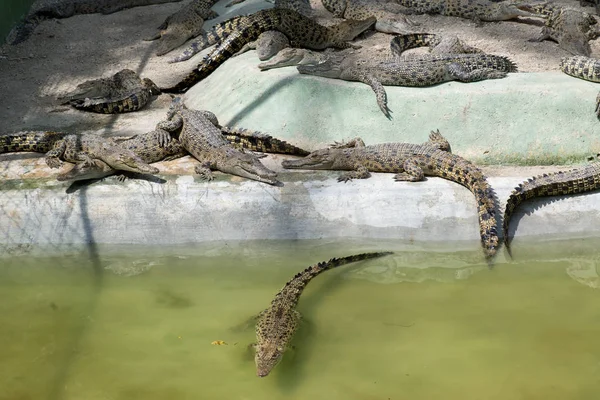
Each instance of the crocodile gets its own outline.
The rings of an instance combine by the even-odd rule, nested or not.
[[[503,223],[503,233],[505,246],[510,256],[511,254],[509,228],[511,218],[520,204],[525,201],[536,197],[540,197],[577,194],[599,189],[600,187],[600,162],[595,162],[583,167],[570,170],[553,173],[545,174],[528,179],[515,188],[507,200]]]
[[[297,274],[285,284],[283,288],[276,294],[269,307],[261,312],[257,317],[256,330],[255,328],[257,342],[253,346],[255,353],[255,361],[257,376],[265,378],[281,360],[286,349],[290,347],[293,337],[299,326],[302,316],[296,309],[298,302],[303,291],[310,281],[318,275],[330,269],[354,262],[380,257],[391,254],[393,252],[372,252],[332,259],[312,265]]]
[[[28,39],[40,23],[45,20],[53,18],[68,18],[75,15],[96,13],[109,14],[128,8],[181,1],[182,0],[37,0],[33,4],[25,18],[11,30],[6,39],[7,44],[15,45]]]
[[[135,72],[129,69],[123,69],[110,77],[90,80],[78,85],[74,91],[60,98],[77,109],[99,113],[109,114],[130,112],[138,110],[144,107],[149,101],[153,95],[157,95],[161,92],[156,85],[148,78],[141,79]]]
[[[168,131],[157,129],[147,133],[130,137],[118,137],[112,138],[118,145],[134,152],[147,163],[172,160],[189,154],[178,140],[172,137]],[[274,153],[303,156],[310,153],[305,150],[261,132],[235,127],[217,126],[225,139],[238,149],[246,149],[257,152]],[[73,168],[57,177],[58,181],[74,181],[103,178],[117,172],[101,160],[95,159],[93,164],[78,163]],[[206,117],[212,121],[217,120],[215,115],[205,110]]]
[[[528,40],[539,42],[549,39],[557,42],[560,48],[574,55],[579,55],[590,56],[591,52],[589,41],[598,38],[600,35],[596,20],[591,14],[567,7],[563,7],[550,2],[540,3],[530,7],[536,14],[545,18],[545,25],[538,37]]]
[[[472,20],[479,24],[483,21],[503,21],[513,19],[519,17],[535,17],[537,16],[530,8],[528,3],[507,1],[495,2],[487,0],[396,0],[397,3],[409,9],[408,14],[439,14],[447,16],[454,16]]]
[[[214,169],[272,185],[282,186],[280,182],[276,180],[276,173],[268,169],[260,162],[259,157],[254,154],[236,149],[222,136],[221,130],[217,128],[218,122],[212,113],[188,109],[179,98],[175,98],[170,107],[166,120],[158,123],[157,128],[165,130],[174,134],[178,134],[178,139],[186,150],[201,163],[194,169],[203,179],[210,180],[215,179],[210,169]]]
[[[488,54],[456,54],[424,55],[406,60],[392,59],[387,60],[375,59],[370,59],[352,54],[330,53],[325,62],[307,63],[296,66],[300,74],[307,74],[336,79],[362,82],[369,85],[375,93],[379,107],[387,118],[391,120],[391,111],[387,105],[387,96],[383,85],[420,87],[429,86],[453,80],[464,82],[473,82],[488,79],[495,79],[504,78],[508,73],[517,71],[516,65],[506,57]]]
[[[393,55],[397,56],[401,56],[404,51],[418,47],[428,46],[430,50],[430,54],[439,55],[444,54],[471,53],[484,53],[480,49],[468,45],[462,41],[457,36],[451,35],[442,35],[426,33],[419,33],[415,34],[407,34],[394,36],[390,43],[390,49]],[[420,56],[414,57],[419,58]]]
[[[565,57],[561,59],[560,66],[561,71],[571,76],[594,82],[600,82],[600,60],[583,56],[573,56],[569,57]],[[600,91],[596,98],[595,113],[600,120]]]
[[[47,131],[24,131],[0,136],[0,153],[19,152],[34,152],[45,153],[45,161],[50,168],[59,168],[62,164],[62,160],[74,163],[81,162],[86,165],[92,165],[94,159],[99,159],[115,169],[133,172],[154,174],[160,171],[156,168],[151,166],[132,151],[121,147],[111,141],[96,135],[86,134],[81,135]]]
[[[360,21],[353,21],[349,20],[332,27],[327,27],[320,25],[309,18],[293,10],[275,8],[256,12],[244,19],[238,19],[239,27],[231,33],[209,53],[197,67],[181,81],[172,87],[162,88],[163,93],[179,93],[184,92],[196,83],[207,77],[231,56],[243,48],[245,44],[257,39],[261,33],[271,30],[276,30],[286,35],[290,41],[290,45],[294,47],[304,47],[317,50],[329,47],[344,48],[352,47],[347,41],[352,39],[365,30],[375,22],[375,17]]]
[[[450,146],[446,139],[437,131],[430,134],[429,141],[421,145],[405,143],[385,143],[366,146],[360,138],[356,138],[345,144],[337,144],[333,147],[317,150],[304,158],[297,160],[284,160],[281,165],[287,169],[334,170],[348,171],[338,177],[338,181],[345,182],[355,179],[365,179],[370,177],[370,172],[395,172],[395,181],[422,181],[425,175],[438,176],[458,183],[468,188],[474,195],[477,202],[481,240],[486,258],[490,260],[496,253],[498,246],[498,239],[496,223],[496,203],[494,193],[480,169],[465,159],[449,152]]]
[[[156,40],[160,40],[156,50],[156,55],[161,56],[167,53],[185,43],[188,39],[193,38],[203,33],[202,27],[205,20],[217,18],[218,14],[210,8],[219,0],[192,0],[192,1],[170,16],[158,27],[159,31],[147,40],[151,41]]]

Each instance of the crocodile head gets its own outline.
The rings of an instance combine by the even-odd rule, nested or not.
[[[332,169],[337,158],[336,156],[339,152],[335,149],[325,148],[314,151],[304,158],[297,160],[286,160],[282,161],[283,168],[290,169],[312,169],[316,170],[321,169]]]
[[[108,164],[98,159],[93,159],[91,163],[85,163],[83,162],[75,164],[70,170],[58,175],[56,179],[59,181],[76,181],[92,179],[98,179],[103,178],[115,172]]]
[[[257,376],[264,377],[268,375],[271,371],[281,360],[285,349],[276,343],[269,340],[255,345],[255,361]]]
[[[217,169],[223,172],[235,175],[254,180],[276,186],[282,186],[282,183],[276,179],[277,173],[267,168],[262,164],[257,156],[253,154],[240,151],[235,151],[235,154],[231,155],[224,160],[217,163]]]
[[[487,6],[485,13],[479,16],[480,19],[486,21],[499,21],[513,19],[517,17],[540,17],[540,15],[536,13],[531,5],[523,3],[516,3],[507,1],[496,3],[492,3]]]
[[[336,32],[336,37],[340,41],[344,42],[353,40],[357,36],[366,30],[371,26],[376,23],[377,19],[372,16],[362,20],[357,20],[347,19],[334,26],[328,27],[329,30]]]
[[[109,160],[105,158],[103,160],[113,168],[115,169],[133,172],[142,173],[155,174],[159,172],[158,168],[149,165],[132,151],[129,151],[119,148],[119,151],[112,153]]]
[[[298,73],[319,76],[330,78],[339,78],[342,73],[342,63],[343,58],[337,55],[331,54],[324,60],[317,60],[319,59],[310,60],[297,66]]]

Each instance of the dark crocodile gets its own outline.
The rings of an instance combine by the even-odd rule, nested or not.
[[[313,278],[327,270],[350,263],[374,258],[392,254],[391,252],[375,252],[355,255],[339,258],[333,258],[326,262],[322,262],[312,265],[296,275],[276,294],[269,307],[260,313],[257,318],[256,331],[257,342],[253,345],[255,352],[255,361],[257,376],[266,377],[280,361],[284,353],[291,343],[293,337],[299,326],[302,316],[296,309],[297,304],[304,289]]]
[[[111,77],[90,80],[78,85],[74,91],[61,98],[63,100],[75,108],[82,110],[99,113],[109,114],[130,112],[138,110],[142,108],[148,103],[152,96],[160,94],[158,87],[148,78],[141,79],[134,71],[127,69],[123,69]]]
[[[561,58],[560,67],[561,71],[571,76],[593,82],[600,82],[600,60],[583,56],[573,56],[569,57]],[[598,118],[600,119],[600,91],[596,98],[595,111]]]
[[[116,12],[127,8],[180,1],[182,0],[39,0],[34,2],[25,18],[12,29],[6,39],[7,43],[13,45],[20,43],[29,38],[39,23],[45,20],[53,18],[67,18],[76,15],[97,13],[108,14]]]
[[[590,56],[591,52],[589,41],[600,37],[600,32],[597,25],[597,21],[591,14],[567,7],[563,7],[551,2],[546,2],[539,4],[531,5],[532,10],[539,16],[546,18],[545,24],[538,38],[530,39],[530,41],[543,41],[549,39],[557,42],[559,47],[574,55],[579,55]]]
[[[159,172],[157,168],[151,166],[132,151],[118,146],[111,141],[96,135],[86,134],[82,135],[45,131],[25,131],[12,134],[0,136],[0,153],[19,152],[32,152],[45,153],[46,163],[52,168],[59,168],[62,164],[62,160],[74,163],[81,162],[86,165],[92,165],[95,159],[99,159],[115,169],[133,172],[154,174]]]
[[[166,121],[162,121],[157,124],[157,128],[166,130],[176,135],[183,146],[189,153],[201,163],[195,170],[203,179],[210,180],[214,179],[211,169],[213,169],[265,183],[281,186],[281,184],[276,178],[276,173],[268,169],[260,162],[259,157],[254,154],[236,149],[223,137],[221,130],[217,128],[218,122],[212,113],[208,112],[187,109],[183,104],[180,98],[175,98],[168,113]]]
[[[434,85],[453,80],[464,82],[474,82],[483,80],[504,78],[508,72],[515,72],[517,69],[514,63],[506,57],[487,54],[456,54],[424,55],[406,60],[396,59],[370,59],[350,53],[338,53],[329,53],[326,61],[305,63],[296,67],[300,73],[336,79],[362,82],[369,85],[375,93],[378,105],[387,118],[391,118],[391,112],[387,105],[387,95],[383,85],[421,87]]]
[[[439,14],[447,16],[454,16],[473,20],[479,24],[482,21],[501,21],[513,19],[519,17],[535,17],[536,15],[532,12],[528,3],[508,1],[495,2],[487,0],[397,0],[397,3],[409,9],[410,13],[421,14]]]
[[[219,0],[192,0],[192,1],[170,16],[159,27],[159,32],[147,40],[160,40],[156,50],[156,55],[161,56],[180,46],[189,39],[197,36],[204,32],[202,28],[205,20],[218,17],[218,14],[210,8]]]
[[[449,142],[437,131],[430,134],[429,142],[420,145],[405,143],[387,143],[366,146],[360,138],[355,138],[347,144],[318,150],[299,160],[286,160],[282,162],[283,168],[321,170],[339,170],[350,171],[339,176],[338,181],[345,182],[354,179],[364,179],[369,177],[371,172],[392,172],[397,173],[394,177],[396,181],[422,181],[425,175],[437,176],[460,184],[468,188],[475,196],[477,203],[481,240],[486,258],[491,259],[497,251],[498,241],[496,222],[496,203],[494,194],[481,170],[470,162],[449,152]]]
[[[286,9],[271,9],[260,11],[245,18],[238,18],[236,24],[237,28],[232,32],[209,53],[198,66],[198,67],[173,87],[160,89],[168,93],[180,93],[185,91],[195,84],[208,76],[230,57],[242,49],[244,45],[257,39],[260,34],[267,31],[274,30],[284,33],[290,41],[290,45],[294,47],[304,47],[312,49],[324,49],[329,47],[344,48],[352,47],[348,42],[365,30],[375,22],[374,18],[361,21],[347,21],[332,27],[325,27],[295,11]]]
[[[555,196],[564,195],[570,195],[600,189],[600,163],[596,162],[581,168],[573,169],[568,171],[546,174],[531,178],[517,186],[513,191],[507,201],[503,223],[503,233],[505,245],[509,254],[511,254],[510,247],[511,238],[509,234],[510,221],[519,205],[525,201],[537,197]]]

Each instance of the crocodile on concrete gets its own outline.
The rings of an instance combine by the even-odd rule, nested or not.
[[[483,21],[501,21],[513,19],[519,17],[534,17],[537,15],[531,11],[528,3],[508,1],[495,2],[487,0],[395,0],[401,5],[409,9],[408,13],[421,14],[439,14],[447,16],[454,16],[473,20],[479,24]]]
[[[180,1],[182,0],[37,0],[32,5],[28,13],[23,20],[15,26],[7,36],[6,41],[9,44],[14,45],[22,42],[29,38],[39,23],[45,20],[53,18],[67,18],[76,15],[97,13],[110,14],[127,8]]]
[[[538,38],[530,39],[530,41],[541,41],[549,39],[557,42],[559,47],[574,55],[579,55],[590,56],[591,52],[589,41],[600,37],[600,32],[597,25],[597,21],[591,14],[567,7],[563,7],[550,2],[544,2],[544,3],[532,5],[531,8],[537,15],[545,18],[545,24]]]
[[[296,310],[301,294],[310,281],[318,275],[330,269],[350,263],[380,257],[391,254],[391,252],[374,252],[360,254],[339,258],[333,258],[326,262],[320,262],[309,267],[297,274],[285,284],[283,288],[277,293],[267,309],[263,310],[258,316],[255,330],[257,342],[253,346],[255,353],[255,361],[257,376],[265,378],[281,360],[286,349],[290,347],[294,335],[298,328],[302,318],[301,314]]]
[[[560,67],[561,71],[571,76],[593,82],[600,82],[600,60],[583,56],[573,56],[569,57],[561,58]],[[595,111],[598,118],[600,119],[600,91],[596,98]]]
[[[78,85],[74,91],[60,98],[75,108],[82,110],[99,113],[109,114],[130,112],[138,110],[142,108],[148,103],[152,96],[160,94],[158,87],[148,78],[141,79],[135,72],[129,69],[123,69],[111,77],[90,80]]]
[[[118,138],[110,138],[120,146],[132,151],[149,164],[156,162],[172,160],[189,154],[178,140],[172,137],[168,131],[157,129],[150,132],[132,137]],[[236,149],[245,149],[257,152],[274,153],[303,156],[310,153],[305,150],[297,147],[264,133],[243,128],[231,127],[219,127],[224,138],[232,144]],[[93,164],[78,163],[70,170],[57,176],[58,181],[73,181],[103,178],[118,172],[100,160],[95,159]],[[217,118],[211,113],[205,112],[209,120],[213,121]]]
[[[339,176],[338,181],[345,182],[354,179],[367,179],[371,172],[394,172],[396,181],[422,181],[425,175],[436,176],[458,183],[468,188],[475,196],[477,203],[481,240],[486,258],[491,259],[496,253],[498,245],[496,214],[496,201],[494,193],[481,170],[470,162],[449,152],[450,145],[438,131],[430,134],[429,141],[421,145],[405,143],[386,143],[366,146],[360,138],[356,138],[346,144],[339,144],[331,148],[320,149],[299,160],[286,160],[282,162],[282,167],[290,169],[330,170],[350,171]]]
[[[62,164],[62,160],[74,163],[82,162],[87,165],[92,165],[95,158],[104,162],[114,169],[133,172],[154,174],[160,171],[156,168],[151,166],[132,151],[121,147],[111,141],[96,135],[85,134],[80,135],[47,131],[23,131],[17,133],[0,136],[0,153],[21,152],[34,152],[45,153],[45,162],[52,168],[59,168]]]
[[[391,112],[387,105],[387,96],[383,85],[421,87],[430,86],[453,80],[464,82],[474,82],[489,79],[504,78],[508,73],[517,71],[515,64],[506,57],[487,54],[457,54],[423,55],[405,60],[397,59],[374,60],[352,54],[330,53],[325,62],[305,63],[297,66],[299,73],[350,81],[358,81],[369,85],[375,93],[378,105],[387,118],[391,120]]]
[[[180,46],[189,39],[200,35],[203,31],[202,27],[205,20],[218,17],[218,14],[210,8],[219,0],[192,0],[192,1],[170,16],[159,26],[159,32],[146,40],[160,40],[156,49],[156,55],[161,56]]]
[[[507,200],[503,223],[503,235],[506,248],[510,256],[510,246],[511,238],[509,234],[510,221],[519,205],[525,201],[533,198],[540,197],[577,194],[599,189],[600,187],[600,163],[596,162],[580,168],[542,175],[528,179],[515,188]]]
[[[184,148],[201,163],[194,169],[203,179],[210,180],[214,179],[211,169],[216,170],[273,185],[282,185],[276,178],[276,173],[268,169],[260,162],[259,157],[252,153],[241,151],[233,147],[223,136],[220,129],[216,126],[218,122],[212,113],[187,109],[179,98],[175,98],[171,105],[166,120],[158,123],[157,128],[166,130],[177,136]]]
[[[320,25],[309,18],[295,11],[286,9],[271,9],[259,11],[243,19],[238,19],[239,28],[232,32],[206,56],[196,69],[195,69],[176,85],[161,90],[168,93],[180,93],[185,91],[195,84],[208,76],[229,58],[243,48],[245,44],[257,39],[261,33],[271,30],[276,30],[286,35],[290,41],[290,45],[294,47],[303,47],[320,50],[330,47],[343,48],[352,47],[348,42],[365,30],[375,22],[374,18],[361,21],[354,21],[348,20],[335,26],[327,27]]]

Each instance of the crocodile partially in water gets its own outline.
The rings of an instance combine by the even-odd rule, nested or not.
[[[210,52],[196,68],[174,86],[160,89],[166,93],[183,93],[196,83],[207,77],[229,58],[242,49],[244,45],[257,39],[261,33],[272,30],[278,31],[286,35],[290,41],[290,45],[294,47],[304,47],[312,49],[324,49],[329,47],[344,48],[352,47],[348,42],[365,30],[375,22],[375,17],[360,21],[350,21],[331,27],[322,26],[309,18],[293,10],[276,8],[276,9],[263,10],[246,17],[235,19],[234,30]]]
[[[494,193],[482,172],[478,167],[461,157],[449,152],[450,144],[437,130],[430,134],[429,141],[421,145],[405,143],[385,143],[366,146],[360,138],[356,138],[345,144],[338,144],[333,147],[318,150],[299,160],[284,160],[281,165],[286,169],[341,170],[348,171],[339,176],[338,181],[345,182],[354,179],[367,179],[371,172],[395,172],[395,181],[422,181],[425,175],[436,176],[458,183],[468,188],[476,197],[481,241],[486,258],[491,259],[496,253],[499,243],[496,218],[496,201]]]
[[[321,273],[330,269],[350,263],[384,256],[393,253],[389,252],[374,252],[360,254],[339,258],[333,258],[326,262],[321,262],[308,267],[288,281],[280,291],[276,294],[269,307],[260,313],[257,318],[256,331],[256,337],[257,341],[254,345],[256,372],[259,377],[266,377],[281,360],[284,353],[289,346],[302,318],[300,313],[296,309],[297,304],[304,289],[311,280]]]
[[[24,131],[0,136],[0,153],[21,152],[32,152],[45,153],[45,161],[50,168],[59,168],[62,164],[62,160],[74,163],[82,163],[86,165],[92,165],[95,159],[99,159],[114,169],[133,172],[154,174],[160,172],[157,168],[150,165],[132,151],[121,147],[109,140],[96,135],[86,134],[80,135],[47,131]]]

